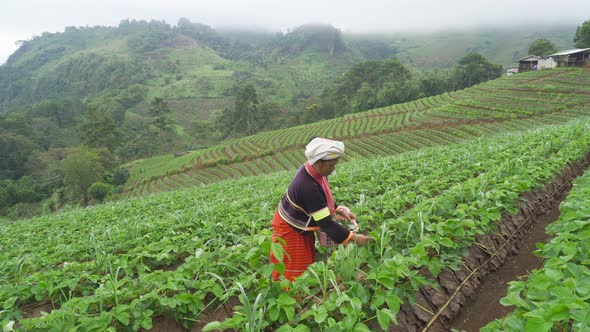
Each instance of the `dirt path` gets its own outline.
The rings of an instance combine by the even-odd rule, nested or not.
[[[550,238],[545,232],[546,226],[556,220],[559,216],[558,201],[545,215],[538,217],[538,219],[533,225],[527,237],[521,242],[518,254],[509,258],[501,268],[485,277],[478,288],[477,293],[468,300],[450,326],[458,331],[478,331],[484,326],[495,319],[503,317],[512,311],[514,307],[506,307],[500,304],[499,300],[506,295],[509,281],[518,280],[527,276],[534,269],[541,267],[543,260],[532,253],[536,248],[535,244],[539,242],[547,242]]]

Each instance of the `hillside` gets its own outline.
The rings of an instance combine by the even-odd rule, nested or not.
[[[122,21],[118,27],[67,27],[63,33],[46,33],[24,42],[0,69],[0,114],[48,99],[77,98],[96,102],[105,113],[128,112],[144,113],[153,97],[161,97],[168,101],[174,112],[174,119],[186,132],[190,123],[197,120],[207,120],[232,105],[238,85],[252,83],[267,101],[277,103],[280,110],[296,112],[304,108],[306,99],[318,96],[327,84],[353,64],[370,59],[396,58],[420,71],[429,68],[449,68],[468,52],[479,52],[494,62],[506,66],[525,53],[529,43],[536,37],[546,37],[561,48],[570,46],[575,27],[540,28],[536,27],[443,32],[431,34],[408,34],[372,36],[344,34],[329,25],[302,25],[285,34],[276,35],[266,32],[217,31],[205,25],[182,19],[175,26],[157,21]],[[139,86],[141,93],[136,100],[116,105],[130,91],[137,91]],[[292,119],[287,123],[296,124]]]
[[[256,35],[263,45],[258,48],[217,32],[208,26],[181,19],[175,27],[162,22],[124,21],[117,27],[69,27],[62,33],[46,33],[23,43],[1,68],[4,74],[0,83],[0,106],[4,112],[16,107],[38,102],[44,99],[70,97],[87,98],[99,95],[119,94],[131,85],[138,84],[148,88],[146,99],[156,96],[181,104],[179,113],[186,112],[185,108],[196,110],[206,117],[213,111],[222,109],[227,106],[227,99],[234,96],[233,86],[242,81],[253,81],[262,93],[288,107],[295,93],[309,95],[348,66],[363,59],[345,46],[339,37],[337,30],[329,26],[302,26],[283,36],[260,34]],[[337,47],[329,48],[330,43],[336,43]],[[321,34],[330,34],[328,39]]]
[[[409,300],[415,309],[426,308],[430,314],[419,315],[427,321],[438,310],[425,295],[437,278],[455,278],[452,271],[465,266],[459,273],[476,268],[477,259],[465,257],[469,249],[482,247],[482,257],[489,242],[480,243],[482,235],[504,234],[501,217],[529,207],[516,198],[521,194],[536,190],[584,157],[590,149],[590,134],[586,118],[558,126],[540,126],[533,130],[482,138],[467,143],[426,149],[399,155],[344,163],[331,178],[331,185],[340,202],[353,208],[360,216],[362,231],[376,238],[373,244],[361,248],[353,245],[336,249],[322,249],[330,258],[315,263],[293,284],[272,283],[269,276],[274,266],[268,263],[269,251],[278,252],[280,248],[270,242],[269,223],[273,210],[289,182],[292,171],[233,180],[181,192],[165,193],[17,222],[0,223],[0,278],[1,326],[30,331],[76,329],[103,331],[124,329],[132,331],[169,328],[200,330],[209,322],[208,330],[239,329],[255,316],[257,324],[252,330],[293,330],[309,331],[321,329],[366,331],[393,328],[407,329],[420,324],[409,322]],[[561,319],[587,325],[578,315],[562,312]],[[572,291],[570,298],[581,302],[576,308],[583,308],[583,293]],[[569,285],[586,280],[582,272]],[[294,299],[303,297],[311,300],[301,303]],[[486,127],[472,125],[474,132]],[[453,290],[447,284],[444,292]]]
[[[395,36],[364,36],[348,35],[329,25],[305,25],[277,34],[261,31],[218,30],[182,18],[175,26],[159,21],[123,21],[116,27],[69,27],[62,33],[47,33],[24,42],[0,70],[0,150],[7,151],[0,161],[0,214],[17,218],[55,211],[67,205],[87,204],[91,185],[96,184],[89,201],[99,202],[105,199],[117,199],[125,190],[133,195],[206,183],[227,178],[289,168],[294,162],[270,166],[236,167],[238,162],[255,161],[278,150],[297,148],[289,139],[282,139],[279,148],[255,141],[249,148],[253,154],[240,152],[239,137],[275,129],[295,127],[348,114],[354,123],[357,113],[453,91],[501,76],[503,68],[475,52],[451,61],[452,67],[442,70],[429,70],[398,61],[407,50],[397,43],[409,41]],[[445,45],[457,55],[472,51],[459,42],[464,39],[476,45],[482,30],[449,33],[447,43],[432,43],[446,34],[432,35],[433,40],[415,38],[417,44],[437,46],[411,56],[441,59]],[[502,47],[501,41],[520,40],[519,49],[526,48],[522,35],[538,29],[489,32],[487,44]],[[85,166],[79,168],[95,170],[84,179],[66,171],[63,161],[68,158],[72,161],[100,163],[93,168]],[[134,170],[132,181],[123,188],[128,172],[120,166],[135,160],[143,166]],[[197,151],[167,164],[167,155]],[[159,180],[166,175],[184,175],[183,180],[170,177],[164,182]],[[551,34],[552,28],[547,28],[537,35]],[[387,133],[389,124],[377,123]],[[230,169],[210,168],[224,164]],[[200,170],[194,179],[190,170]],[[229,151],[218,151],[218,143]],[[428,99],[438,105],[439,97]],[[414,103],[403,107],[424,107]],[[153,160],[137,160],[161,155]],[[81,187],[72,183],[86,181]],[[347,135],[341,127],[340,137]],[[422,144],[409,143],[413,148]]]
[[[421,33],[396,35],[390,39],[391,45],[400,51],[396,56],[403,62],[411,65],[415,68],[443,68],[451,66],[462,56],[470,52],[480,53],[495,63],[502,64],[505,68],[513,65],[514,61],[527,55],[528,48],[533,41],[539,38],[545,38],[551,41],[560,51],[573,48],[573,37],[575,33],[576,26],[533,26],[484,28],[474,29],[468,32],[448,30],[429,34]]]
[[[428,146],[441,145],[467,140],[491,133],[519,130],[543,124],[557,124],[590,114],[590,88],[589,71],[585,69],[557,69],[548,71],[530,72],[491,81],[466,89],[334,119],[286,129],[261,133],[256,135],[228,141],[220,145],[188,154],[181,157],[165,156],[133,162],[127,191],[132,195],[141,195],[149,193],[202,185],[231,178],[263,174],[297,168],[304,160],[302,150],[310,136],[316,135],[345,141],[347,147],[346,160],[391,155]]]

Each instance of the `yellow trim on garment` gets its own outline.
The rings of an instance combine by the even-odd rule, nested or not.
[[[315,212],[311,214],[314,220],[317,221],[321,220],[329,216],[330,216],[330,211],[328,207],[326,207],[322,209]]]
[[[279,207],[278,211],[283,220],[290,225],[300,230],[305,231],[315,231],[320,229],[320,227],[319,226],[313,227],[302,227],[298,225],[298,224],[294,222],[286,215],[280,210],[283,210]]]

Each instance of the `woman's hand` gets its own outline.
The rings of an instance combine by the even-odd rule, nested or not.
[[[356,216],[355,214],[351,212],[349,208],[345,206],[340,206],[336,209],[336,213],[346,220],[347,220],[351,222],[356,223]]]
[[[366,244],[368,241],[373,240],[373,238],[362,234],[356,234],[356,232],[353,236],[352,240],[353,240],[355,244],[362,245]]]

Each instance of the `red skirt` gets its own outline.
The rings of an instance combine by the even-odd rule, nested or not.
[[[284,257],[285,271],[284,275],[286,279],[292,281],[299,276],[314,262],[315,256],[315,237],[314,232],[306,232],[302,233],[283,220],[277,210],[272,220],[272,242],[278,242],[276,238],[281,238],[285,241],[286,245],[282,245],[285,253]],[[270,261],[275,264],[280,262],[271,252],[270,257]],[[272,275],[275,281],[279,279],[280,273],[275,270]]]

